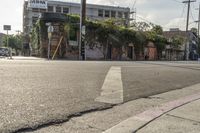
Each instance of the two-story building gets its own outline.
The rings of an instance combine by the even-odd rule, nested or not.
[[[180,48],[176,49],[172,48],[169,44],[166,48],[166,58],[169,60],[184,60],[182,59],[191,60],[197,60],[199,56],[198,49],[198,39],[197,34],[192,31],[187,31],[189,32],[178,30],[180,29],[176,29],[172,28],[174,29],[170,29],[170,31],[166,31],[164,32],[164,36],[169,39],[169,43],[172,37],[179,36],[183,38],[184,38],[183,44],[182,44]]]
[[[49,0],[26,0],[24,1],[23,12],[23,31],[25,34],[29,34],[30,33],[33,26],[36,22],[41,14],[41,13],[48,12],[53,13],[72,14],[79,15],[80,13],[80,4],[78,3],[65,2],[60,0],[61,1]],[[86,11],[86,15],[88,19],[93,20],[104,20],[109,18],[113,18],[117,20],[118,20],[119,23],[125,25],[129,25],[130,17],[130,8],[113,6],[89,4],[87,4]]]

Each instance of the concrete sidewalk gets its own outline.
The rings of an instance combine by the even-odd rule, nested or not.
[[[197,93],[190,95],[185,96],[175,100],[172,100],[161,105],[147,110],[141,113],[131,117],[123,121],[109,129],[104,132],[105,133],[131,133],[135,132],[142,133],[199,133],[200,131],[200,92],[197,92]],[[200,88],[199,84],[185,88],[189,90],[189,89]]]
[[[188,101],[189,103],[184,104],[179,107],[175,108],[168,112],[163,112],[167,106],[167,104],[164,104],[166,107],[161,107],[162,109],[163,110],[159,111],[159,107],[157,107],[153,109],[148,110],[138,115],[131,117],[128,119],[109,129],[102,133],[153,133],[199,133],[200,131],[200,99],[196,97],[192,100],[192,102]],[[195,99],[197,99],[199,100],[195,100]],[[157,114],[160,113],[159,115]]]
[[[140,130],[139,129],[138,133],[199,133],[200,131],[200,100],[198,100],[193,102],[178,108],[166,114],[152,122],[147,125]]]

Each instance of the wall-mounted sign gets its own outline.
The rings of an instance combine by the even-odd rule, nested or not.
[[[33,8],[46,9],[48,8],[47,4],[47,0],[28,0],[28,8]]]
[[[78,42],[76,41],[74,41],[70,40],[69,43],[70,46],[78,46]]]
[[[86,33],[86,26],[82,26],[82,34],[85,35]]]
[[[4,30],[8,30],[6,31],[11,30],[11,25],[5,25],[3,26]]]

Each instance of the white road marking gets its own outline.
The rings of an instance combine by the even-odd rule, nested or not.
[[[121,72],[121,67],[111,67],[108,73],[107,74],[107,75],[103,84],[102,89],[101,87],[102,91],[100,97],[98,97],[95,101],[106,103],[117,104],[123,103],[123,86]]]

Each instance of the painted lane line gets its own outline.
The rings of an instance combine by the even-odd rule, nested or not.
[[[95,101],[106,103],[114,104],[118,104],[123,103],[123,86],[121,72],[121,67],[111,67],[108,73],[107,74],[102,87],[101,90],[102,90],[101,94]]]

